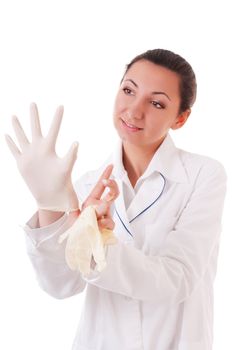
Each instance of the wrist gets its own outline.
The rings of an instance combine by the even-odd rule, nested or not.
[[[49,225],[53,223],[59,219],[64,215],[64,212],[52,211],[43,209],[39,209],[38,211],[39,227],[44,227]]]
[[[80,209],[76,209],[78,210],[70,211],[69,213],[69,217],[72,218],[78,218],[81,212]]]

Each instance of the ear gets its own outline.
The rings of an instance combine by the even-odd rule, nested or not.
[[[186,110],[177,116],[171,127],[171,129],[176,130],[174,129],[178,129],[180,128],[184,125],[188,118],[191,113],[191,109],[188,109]]]

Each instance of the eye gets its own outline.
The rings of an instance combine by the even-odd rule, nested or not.
[[[152,105],[156,107],[158,109],[164,109],[165,107],[163,104],[157,101],[151,101]]]
[[[131,95],[132,94],[132,90],[126,87],[124,87],[123,90],[126,95]]]

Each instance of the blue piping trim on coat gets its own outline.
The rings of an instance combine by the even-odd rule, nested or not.
[[[131,223],[146,211],[153,205],[157,202],[163,193],[164,189],[165,189],[166,181],[165,177],[160,173],[159,173],[163,179],[164,182],[162,190],[158,197],[147,207],[143,210],[137,215],[132,219],[128,222]],[[119,214],[116,208],[115,209],[116,213],[122,224],[127,232],[133,237],[133,236],[129,230],[124,223]]]

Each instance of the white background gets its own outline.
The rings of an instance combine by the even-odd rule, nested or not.
[[[36,209],[34,201],[19,174],[15,163],[4,142],[3,133],[13,134],[10,119],[12,114],[17,114],[29,134],[29,102],[36,101],[40,111],[42,127],[45,133],[58,104],[65,105],[65,115],[57,147],[59,155],[64,154],[73,140],[80,141],[79,156],[74,171],[75,178],[87,170],[98,167],[113,148],[117,138],[112,125],[112,111],[115,94],[125,66],[135,55],[152,48],[166,48],[182,55],[192,64],[198,79],[198,97],[190,119],[183,129],[172,133],[176,145],[190,151],[208,155],[221,161],[226,168],[229,180],[217,277],[215,283],[215,350],[232,349],[231,329],[232,296],[231,271],[232,264],[230,223],[231,193],[231,129],[232,61],[231,38],[232,28],[229,1],[149,1],[106,1],[83,1],[59,0],[55,1],[15,0],[0,0],[0,128],[1,132],[0,147],[0,204],[1,208],[0,261],[1,276],[0,317],[1,325],[0,348],[6,350],[20,349],[29,350],[66,350],[70,349],[80,315],[84,294],[64,300],[56,300],[46,294],[39,288],[25,250],[23,231],[21,227]]]

